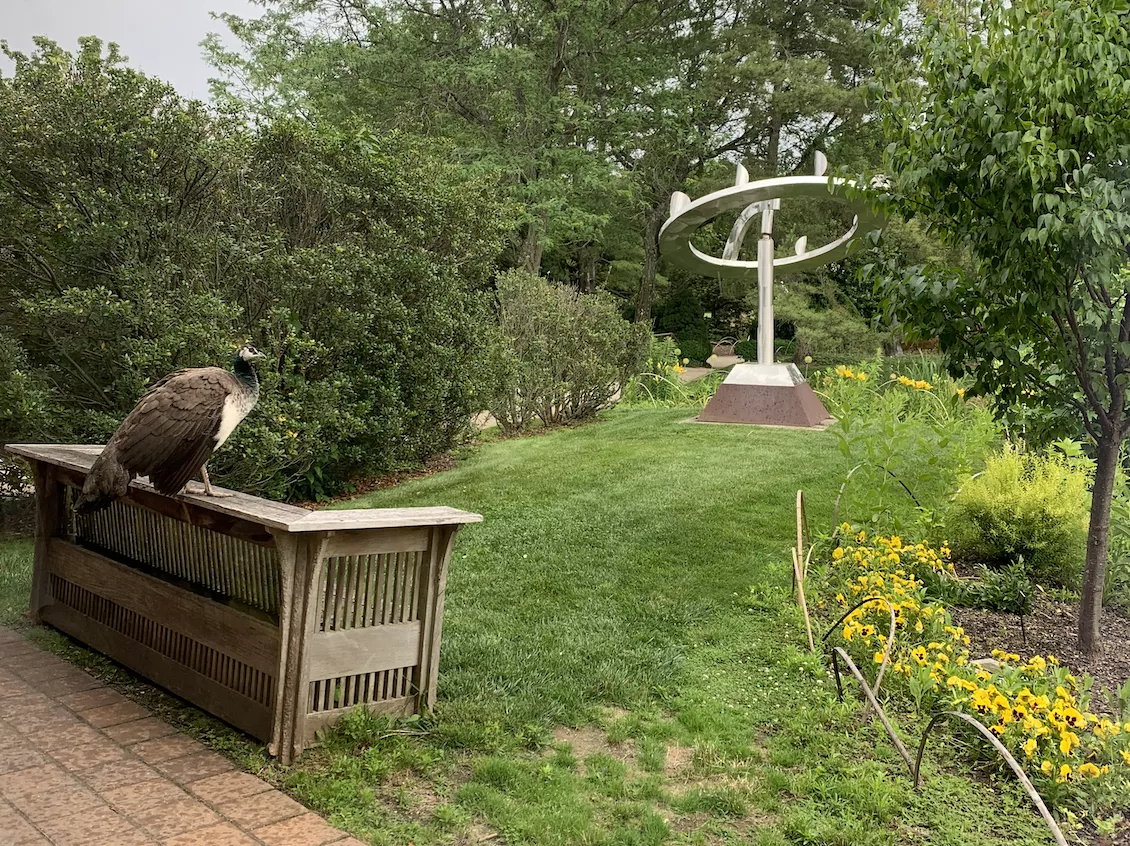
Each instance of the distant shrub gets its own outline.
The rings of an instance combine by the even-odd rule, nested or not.
[[[735,355],[739,356],[747,362],[756,362],[757,358],[757,347],[756,342],[751,339],[746,339],[735,344],[734,351]]]
[[[1023,557],[1031,577],[1038,583],[1068,587],[1077,586],[1085,550],[1088,503],[1088,473],[1062,455],[1024,453],[1013,447],[1006,447],[1002,452],[988,458],[983,474],[967,480],[957,495],[945,522],[955,554],[994,569],[1002,569],[1019,557]]]
[[[684,339],[680,338],[678,342],[681,357],[687,360],[688,366],[703,366],[712,354],[712,347],[707,341],[691,338]]]
[[[490,409],[506,433],[519,431],[535,416],[548,426],[588,418],[609,404],[616,391],[640,368],[648,337],[643,326],[623,320],[614,299],[608,293],[583,294],[516,269],[500,275],[497,285],[500,335],[494,359],[495,372],[499,375]]]

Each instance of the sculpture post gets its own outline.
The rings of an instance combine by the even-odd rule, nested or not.
[[[669,261],[685,269],[724,278],[747,279],[756,273],[758,294],[757,363],[736,364],[698,419],[705,422],[732,422],[809,427],[820,426],[830,417],[795,365],[774,363],[774,324],[773,287],[775,271],[797,272],[842,259],[861,243],[861,237],[882,227],[884,220],[873,212],[860,191],[849,197],[853,182],[824,176],[828,162],[822,153],[815,153],[815,175],[773,178],[750,183],[747,170],[738,163],[734,186],[707,195],[694,202],[683,192],[675,192],[671,199],[669,218],[660,231],[660,250]],[[850,207],[856,215],[846,234],[827,244],[809,251],[805,235],[796,240],[794,256],[776,258],[773,231],[774,214],[783,199],[803,196],[832,199]],[[691,242],[695,231],[721,213],[741,209],[720,258],[701,252]],[[739,257],[744,237],[758,214],[761,222],[756,262],[742,261]]]

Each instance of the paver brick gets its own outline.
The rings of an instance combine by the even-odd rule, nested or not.
[[[201,779],[186,786],[188,790],[207,804],[214,806],[224,803],[228,803],[270,790],[270,785],[255,776],[244,772],[232,771]]]
[[[0,747],[0,775],[43,765],[49,762],[47,758],[28,744],[8,744]]]
[[[86,726],[66,709],[58,706],[51,706],[47,707],[38,706],[9,712],[6,717],[8,724],[27,736],[49,729],[61,730],[74,726]]]
[[[108,705],[131,701],[113,689],[103,686],[89,690],[58,696],[58,702],[75,711],[83,711]]]
[[[93,811],[62,816],[40,822],[40,828],[56,846],[116,846],[132,834],[138,834],[137,829],[124,817],[109,807],[102,807]]]
[[[134,822],[151,835],[159,839],[167,839],[183,833],[197,830],[221,822],[220,818],[199,801],[189,798],[179,800],[150,807],[129,815]]]
[[[56,765],[52,765],[18,771],[0,777],[0,793],[34,824],[60,816],[93,811],[105,804],[91,791]]]
[[[65,677],[71,677],[74,670],[73,666],[56,658],[56,661],[21,669],[14,669],[15,674],[30,684],[35,684],[49,680]]]
[[[186,735],[178,734],[169,737],[138,743],[129,747],[132,752],[147,763],[155,763],[205,751],[205,747]]]
[[[148,716],[148,712],[134,702],[128,701],[110,704],[79,712],[79,716],[96,728],[104,728],[140,719]]]
[[[0,799],[0,842],[6,846],[42,846],[49,843],[45,837],[20,814],[11,806]]]
[[[14,677],[12,679],[0,681],[0,699],[6,698],[13,699],[18,697],[25,698],[31,695],[35,692],[34,688],[22,680]]]
[[[179,784],[185,785],[198,780],[233,770],[234,766],[229,760],[211,751],[205,751],[189,755],[155,764],[156,769],[168,778]]]
[[[103,794],[103,798],[113,807],[123,813],[131,815],[156,806],[170,804],[189,798],[183,789],[168,780],[158,777],[146,781],[108,790]]]
[[[77,774],[91,788],[100,793],[128,785],[155,779],[158,774],[150,767],[137,759],[127,758],[128,759],[107,763],[81,771]]]
[[[17,637],[16,641],[5,642],[1,644],[3,648],[0,651],[0,665],[5,665],[10,661],[20,656],[35,654],[41,652],[38,646],[26,639]]]
[[[27,735],[29,741],[37,748],[50,754],[63,750],[108,740],[96,730],[74,717],[66,721],[45,722],[37,724]]]
[[[55,745],[50,752],[51,756],[68,771],[84,770],[110,763],[131,760],[135,760],[124,748],[103,736],[97,736],[89,742],[76,745]]]
[[[344,839],[345,833],[333,827],[318,815],[312,813],[308,813],[257,830],[252,833],[269,846],[320,846]]]
[[[131,745],[172,735],[177,732],[171,725],[155,717],[146,717],[146,718],[105,728],[103,732],[112,739],[124,745]]]
[[[217,825],[184,834],[162,841],[162,846],[260,846],[259,842],[229,823]]]
[[[24,640],[24,638],[17,632],[6,626],[0,626],[0,644],[1,644]]]
[[[47,791],[68,786],[75,783],[74,779],[55,763],[46,763],[33,768],[0,776],[0,796],[9,800],[40,791]]]
[[[223,803],[217,807],[218,812],[244,829],[255,830],[288,819],[300,816],[307,813],[307,809],[295,800],[277,790],[272,789],[266,792]]]
[[[81,673],[73,676],[67,676],[55,678],[36,683],[36,688],[47,695],[55,697],[102,688],[102,682],[86,673]]]

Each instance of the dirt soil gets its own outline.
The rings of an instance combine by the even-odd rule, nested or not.
[[[1112,610],[1104,610],[1101,621],[1101,632],[1104,649],[1102,654],[1093,659],[1086,659],[1076,648],[1078,604],[1041,599],[1037,601],[1033,615],[1025,618],[1026,644],[1023,639],[1017,615],[964,608],[950,608],[952,615],[977,647],[987,656],[992,649],[1000,649],[1027,657],[1034,654],[1053,654],[1066,666],[1077,672],[1087,672],[1096,680],[1092,698],[1092,709],[1106,711],[1105,695],[1098,689],[1115,690],[1130,679],[1130,619]]]

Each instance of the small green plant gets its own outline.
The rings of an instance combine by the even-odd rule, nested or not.
[[[1000,570],[1022,555],[1030,577],[1039,584],[1073,587],[1078,585],[1085,549],[1088,506],[1088,473],[1076,463],[1059,453],[1025,453],[1015,446],[1007,446],[1004,450],[988,459],[983,473],[967,479],[955,498],[945,523],[955,554],[964,559]]]
[[[735,354],[743,359],[747,362],[756,362],[757,358],[757,349],[756,342],[751,339],[746,339],[735,344],[734,349]]]
[[[1023,557],[1003,569],[995,570],[983,568],[979,585],[972,591],[978,606],[987,610],[1016,614],[1019,619],[1023,642],[1027,645],[1025,622],[1025,617],[1031,614],[1034,608],[1035,588],[1028,575]]]
[[[712,354],[712,346],[707,342],[692,337],[678,341],[681,358],[687,366],[703,366]]]

